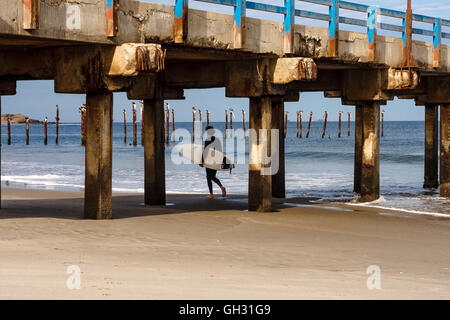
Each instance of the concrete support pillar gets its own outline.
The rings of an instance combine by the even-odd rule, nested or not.
[[[267,137],[271,136],[270,135],[272,108],[271,98],[267,96],[250,98],[250,124],[249,165],[249,179],[248,202],[249,211],[267,212],[272,210],[272,174],[262,174],[261,170],[265,167],[262,162],[262,156],[261,148],[264,146],[261,144],[262,136],[260,130],[267,130]],[[270,150],[270,139],[268,138],[269,141],[266,142],[266,150]]]
[[[276,198],[285,198],[285,140],[283,135],[284,125],[284,102],[280,101],[273,101],[272,104],[272,115],[271,120],[272,124],[271,128],[279,130],[279,150],[278,154],[279,160],[279,168],[277,172],[272,176],[272,196]]]
[[[86,130],[85,169],[85,190],[84,217],[91,219],[108,219],[112,218],[112,125],[113,103],[113,93],[87,93]]]
[[[357,104],[355,107],[355,140],[354,163],[354,193],[361,193],[361,175],[362,153],[363,131],[363,127],[362,106]]]
[[[0,210],[1,208],[1,145],[2,145],[0,140]],[[2,98],[0,94],[0,116],[2,113],[1,102],[1,98]],[[0,125],[0,138],[1,136],[1,123]]]
[[[450,197],[450,104],[442,104],[440,108],[440,117],[441,125],[440,138],[441,142],[440,149],[440,195],[443,197]]]
[[[379,177],[380,139],[380,101],[367,101],[362,104],[362,114],[363,132],[361,166],[361,202],[366,202],[373,201],[379,198],[380,181]]]
[[[145,161],[145,205],[165,205],[166,201],[165,178],[165,157],[164,134],[164,99],[146,99],[144,102],[144,121],[145,125],[144,130],[145,140],[144,138]]]
[[[434,104],[425,104],[425,152],[424,175],[424,188],[436,188],[439,186],[438,177],[438,164],[439,160],[438,153],[438,105]]]

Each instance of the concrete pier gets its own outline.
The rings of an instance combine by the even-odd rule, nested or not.
[[[85,167],[85,190],[84,217],[92,219],[108,219],[112,218],[112,125],[113,103],[113,97],[112,93],[87,93],[86,130]]]
[[[285,198],[285,140],[282,131],[285,126],[285,121],[283,117],[284,111],[284,102],[280,101],[272,101],[272,129],[279,129],[279,150],[278,154],[279,160],[279,168],[276,174],[272,175],[272,196],[276,198]]]
[[[260,130],[268,130],[267,135],[268,139],[266,140],[270,140],[270,131],[272,123],[272,105],[271,98],[267,96],[250,98],[250,130],[249,161],[249,179],[248,202],[249,211],[268,212],[272,210],[272,177],[270,174],[262,175],[260,170],[265,167],[262,163],[261,150],[262,147]],[[269,141],[266,142],[266,151],[270,146]]]
[[[440,108],[440,122],[441,126],[440,137],[441,142],[440,151],[440,189],[439,189],[441,197],[450,197],[450,104],[442,104]]]
[[[425,104],[425,152],[424,175],[424,188],[436,188],[439,186],[438,177],[438,167],[439,163],[438,148],[439,144],[438,139],[438,126],[439,128],[438,116],[439,106],[436,104]]]
[[[144,121],[145,125],[144,130],[145,140],[144,138],[145,162],[145,205],[165,205],[166,201],[165,178],[165,157],[164,134],[164,99],[144,99]]]
[[[380,143],[380,102],[376,101],[367,101],[362,104],[362,124],[363,122],[361,165],[361,202],[366,202],[373,201],[379,198],[380,192],[379,165],[380,155],[379,157]]]
[[[363,128],[363,120],[362,105],[355,105],[355,131],[354,166],[354,193],[361,193],[361,176],[362,154]]]
[[[339,1],[332,1],[329,28],[295,24],[296,1],[285,1],[284,23],[247,17],[245,1],[237,1],[234,15],[191,9],[187,1],[178,0],[175,6],[129,0],[114,1],[114,7],[105,14],[105,1],[80,0],[73,4],[76,16],[67,24],[67,3],[61,0],[53,5],[45,5],[32,17],[23,15],[23,4],[16,0],[3,0],[0,12],[0,21],[5,22],[0,31],[0,91],[0,95],[15,94],[15,80],[54,80],[55,93],[88,94],[86,166],[86,187],[85,216],[91,218],[111,218],[111,148],[112,94],[103,92],[126,92],[130,100],[145,100],[149,107],[144,113],[145,135],[153,136],[145,143],[145,204],[165,204],[164,157],[164,121],[163,100],[184,99],[183,90],[194,89],[225,88],[227,98],[250,98],[250,128],[267,130],[277,127],[280,131],[279,171],[274,175],[267,173],[259,151],[261,146],[255,141],[251,143],[249,174],[249,210],[270,211],[272,196],[279,197],[285,195],[283,121],[283,102],[298,101],[300,92],[325,92],[327,97],[340,98],[343,105],[356,106],[355,159],[355,192],[361,193],[361,201],[375,200],[379,195],[379,107],[396,98],[422,100],[429,104],[442,105],[441,134],[441,194],[448,196],[448,109],[450,94],[450,46],[441,43],[441,38],[449,38],[449,34],[436,27],[437,20],[415,14],[415,19],[421,19],[433,26],[433,41],[412,41],[412,34],[429,30],[413,29],[408,38],[409,55],[421,68],[410,68],[402,64],[403,39],[377,35],[374,22],[377,14],[391,16],[392,11],[384,10],[377,13],[371,9],[367,20],[347,20],[355,25],[368,25],[367,33],[339,30]],[[426,143],[425,186],[437,186],[436,127],[436,112],[427,109]],[[137,145],[134,107],[133,145]],[[310,135],[312,115],[311,111],[306,137]],[[145,17],[151,12],[151,19],[136,20],[138,16]],[[268,13],[276,6],[263,6]],[[358,5],[352,9],[359,11],[365,6]],[[299,137],[303,136],[300,119]],[[343,134],[340,122],[339,138]],[[260,138],[259,130],[253,136]],[[442,19],[444,25],[450,22]]]

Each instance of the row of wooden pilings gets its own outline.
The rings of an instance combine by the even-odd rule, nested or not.
[[[169,143],[170,121],[170,116],[172,116],[172,140],[176,137],[174,136],[175,128],[175,110],[167,102],[165,110],[165,124],[164,128],[165,132],[165,140],[167,144]],[[234,109],[230,108],[225,111],[225,137],[232,134],[234,113]],[[81,143],[84,147],[86,143],[86,104],[78,109],[81,116]],[[132,103],[133,125],[133,145],[137,146],[137,108],[135,103]],[[196,107],[192,107],[192,140],[195,140],[195,130],[196,114],[198,111],[198,118],[201,127],[202,121],[202,111],[197,109]],[[303,138],[303,110],[297,110],[297,129],[296,138]],[[141,144],[144,145],[143,103],[141,102],[140,108],[141,120]],[[58,144],[59,134],[59,107],[57,104],[56,109],[56,136],[55,143]],[[126,116],[127,112],[123,108],[124,138],[124,143],[127,144],[127,123]],[[325,138],[328,118],[328,112],[325,111],[323,122],[322,138]],[[339,111],[338,130],[338,138],[342,137],[342,117],[343,111]],[[311,126],[313,118],[313,112],[310,111],[308,125],[305,138],[309,138],[311,130]],[[47,129],[48,125],[48,117],[44,118],[44,144],[47,145],[48,141]],[[347,135],[351,136],[351,112],[347,112]],[[11,124],[8,117],[7,124],[8,145],[11,145]],[[29,118],[26,118],[25,126],[26,134],[26,144],[29,145]],[[242,109],[242,122],[244,135],[246,131],[246,111]],[[384,136],[384,110],[381,111],[381,136]],[[288,112],[286,110],[284,124],[284,138],[287,134]],[[206,125],[210,126],[210,112],[206,109]]]
[[[56,123],[55,121],[56,127],[56,132],[55,143],[58,144],[59,142],[59,107],[57,104],[56,109]],[[11,136],[11,120],[8,116],[7,121],[7,145],[11,145],[12,141]],[[43,122],[44,128],[44,144],[47,145],[48,143],[48,119],[46,116]],[[26,142],[28,146],[30,142],[29,127],[29,123],[30,119],[27,117],[25,120]]]

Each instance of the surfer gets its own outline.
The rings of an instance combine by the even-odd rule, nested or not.
[[[206,170],[207,182],[209,190],[209,195],[205,197],[209,199],[214,198],[212,180],[221,188],[222,192],[222,196],[225,197],[226,195],[226,188],[222,185],[220,181],[216,176],[217,170],[212,169],[208,168],[205,168]],[[214,135],[214,128],[211,126],[206,126],[206,132],[207,136],[205,140],[205,151],[206,151],[211,148],[218,151],[222,152],[222,146],[220,141],[215,139],[217,138]],[[203,162],[203,156],[202,159],[202,164],[199,165],[204,168]],[[204,152],[205,155],[208,152]]]

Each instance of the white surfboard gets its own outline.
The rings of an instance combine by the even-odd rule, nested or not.
[[[235,167],[231,160],[227,157],[221,152],[213,149],[214,148],[207,148],[205,152],[203,146],[199,144],[177,144],[174,148],[179,152],[181,156],[196,164],[201,164],[203,158],[203,165],[208,168],[219,171],[229,171]]]

